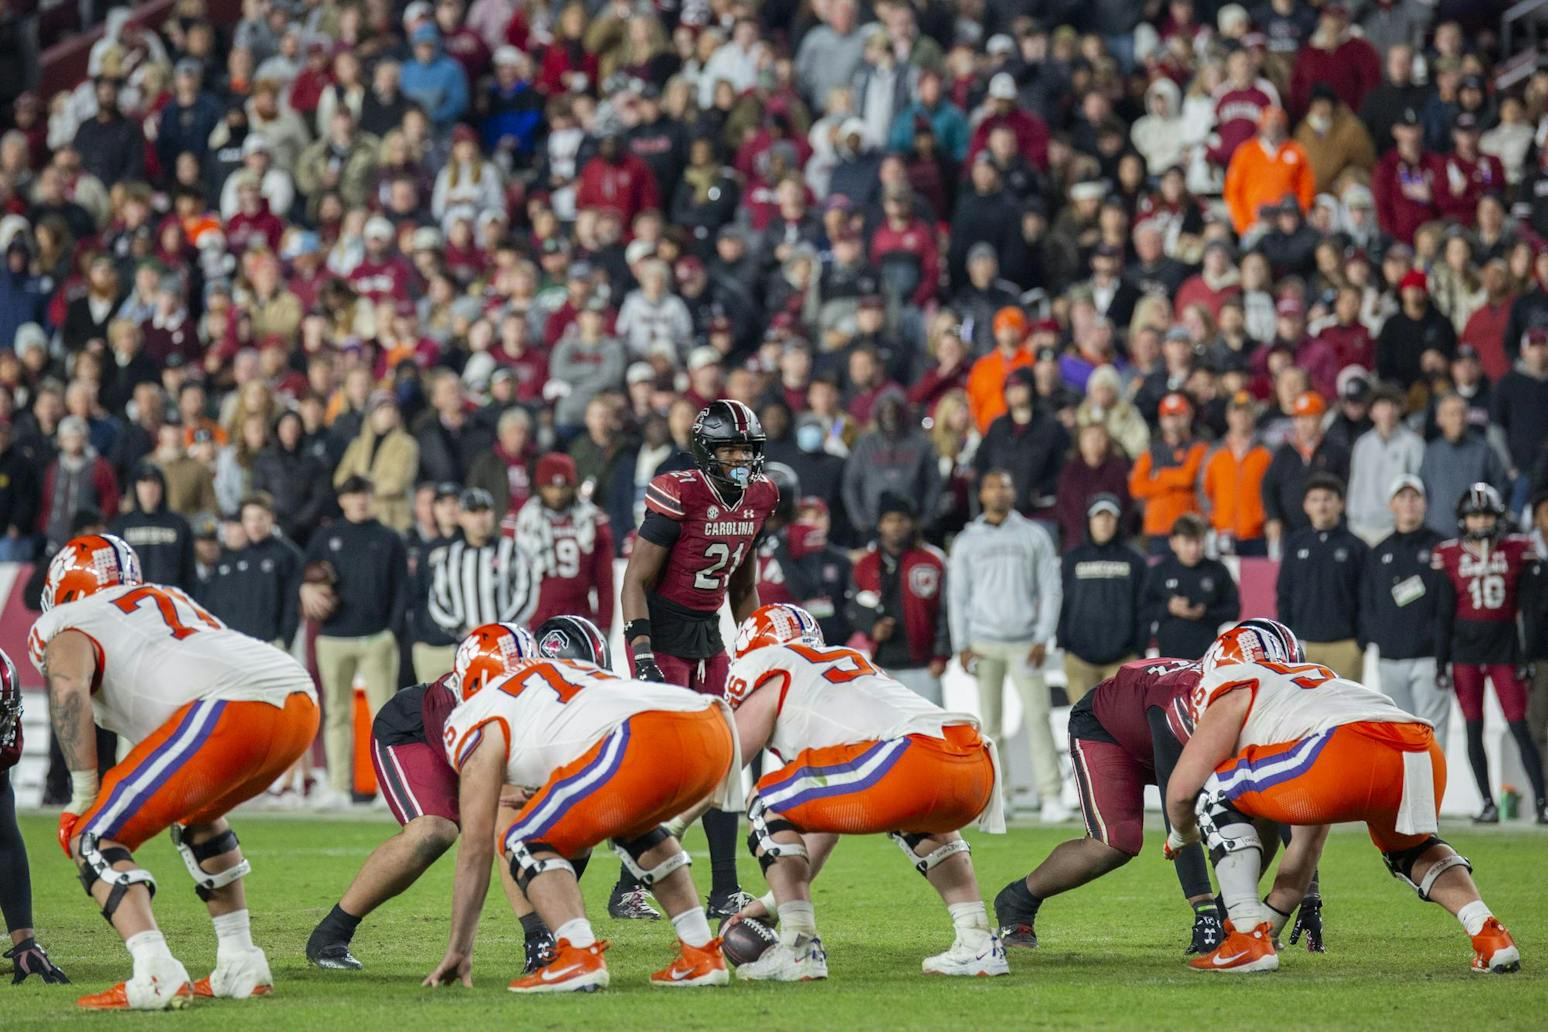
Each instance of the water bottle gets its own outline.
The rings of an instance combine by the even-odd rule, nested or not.
[[[1513,786],[1504,786],[1502,790],[1500,811],[1502,820],[1517,820],[1521,795]]]

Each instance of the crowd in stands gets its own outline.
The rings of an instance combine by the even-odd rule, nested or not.
[[[156,503],[194,522],[201,577],[239,543],[243,500],[264,496],[282,535],[301,548],[340,518],[339,488],[371,491],[376,519],[412,540],[437,537],[436,506],[466,488],[485,492],[509,530],[536,491],[539,457],[566,453],[581,497],[607,515],[622,555],[655,472],[683,466],[693,414],[717,396],[752,405],[770,436],[766,453],[797,476],[802,547],[858,555],[902,497],[924,540],[946,549],[981,513],[985,475],[1004,472],[1016,512],[1047,527],[1060,553],[1087,547],[1096,500],[1125,539],[1172,563],[1181,539],[1215,555],[1272,556],[1309,525],[1307,485],[1336,486],[1354,537],[1372,545],[1393,531],[1393,479],[1418,477],[1433,528],[1450,537],[1456,500],[1473,481],[1489,481],[1523,518],[1548,485],[1548,62],[1499,89],[1498,3],[1415,0],[1272,0],[1252,6],[1208,0],[811,0],[413,0],[244,0],[240,21],[217,25],[203,0],[179,0],[153,25],[113,8],[82,83],[55,96],[11,95],[0,138],[0,559],[42,559],[91,518],[112,525],[140,508],[139,481],[160,479]]]

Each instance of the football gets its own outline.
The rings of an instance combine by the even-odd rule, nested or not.
[[[732,924],[722,923],[720,933],[723,954],[726,960],[735,967],[758,959],[765,951],[778,942],[778,935],[771,926],[756,918],[744,918]]]

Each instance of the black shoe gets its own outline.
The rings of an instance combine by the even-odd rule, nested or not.
[[[636,888],[619,892],[616,887],[608,903],[608,913],[612,918],[626,920],[660,920],[661,914],[649,903],[644,888]]]
[[[1499,811],[1497,806],[1493,801],[1489,801],[1484,806],[1480,813],[1472,818],[1472,823],[1477,824],[1498,824],[1500,819]]]
[[[1223,926],[1217,911],[1196,912],[1192,929],[1190,943],[1185,951],[1185,955],[1207,955],[1214,952],[1224,939]]]
[[[1306,947],[1309,953],[1325,953],[1321,912],[1324,904],[1319,895],[1310,893],[1305,896],[1297,913],[1295,921],[1289,940],[1290,945],[1295,945],[1303,933],[1306,938]]]
[[[309,962],[321,969],[358,971],[363,969],[363,965],[352,953],[348,942],[326,939],[320,928],[313,932],[306,945],[306,956]]]
[[[1537,799],[1535,806],[1535,823],[1539,825],[1548,825],[1548,799]]]
[[[745,907],[755,901],[755,897],[739,888],[726,892],[712,891],[706,904],[706,914],[709,919],[727,918],[738,913]]]
[[[998,926],[997,934],[1005,948],[1036,948],[1038,944],[1035,928],[1035,914],[1024,912],[1010,895],[1018,883],[1013,882],[997,895],[994,902],[995,919]]]
[[[524,944],[524,962],[523,975],[530,975],[553,960],[556,946],[555,939],[551,933],[544,933],[542,936],[526,940]]]

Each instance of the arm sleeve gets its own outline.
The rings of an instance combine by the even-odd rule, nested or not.
[[[1434,646],[1438,670],[1444,670],[1451,660],[1452,645],[1456,616],[1457,598],[1454,585],[1439,555],[1432,555],[1432,568],[1438,572],[1438,597],[1436,617]]]
[[[947,574],[947,617],[952,648],[959,652],[969,647],[970,624],[968,618],[969,591],[966,578],[968,562],[965,552],[964,536],[959,535],[949,558]]]
[[[1158,707],[1149,707],[1145,714],[1150,728],[1157,785],[1164,799],[1170,777],[1182,752],[1182,745],[1173,737],[1164,712]],[[1195,899],[1212,893],[1202,847],[1196,843],[1185,848],[1175,861],[1177,877],[1185,899]],[[1171,827],[1166,819],[1163,807],[1163,821],[1169,832]]]
[[[647,511],[638,532],[641,538],[668,550],[676,544],[682,529],[680,523],[663,515],[659,512],[652,509]]]

